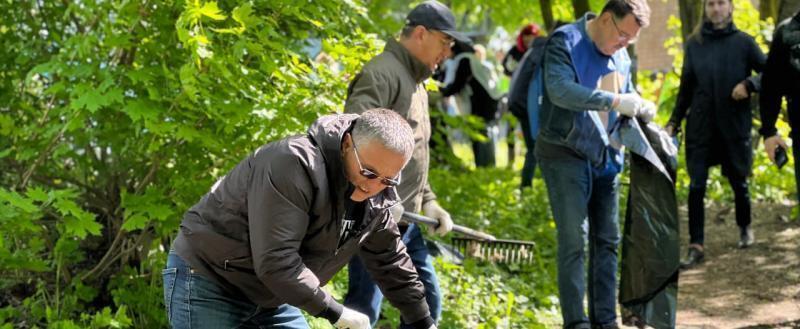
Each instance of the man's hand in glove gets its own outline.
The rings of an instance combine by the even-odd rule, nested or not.
[[[452,230],[453,224],[452,220],[448,212],[438,205],[435,199],[424,204],[422,208],[425,216],[438,220],[439,223],[437,227],[435,228],[434,233],[441,235],[445,234]]]
[[[393,206],[389,208],[389,210],[393,219],[395,223],[400,223],[402,219],[402,216],[404,212],[404,208],[402,204],[402,203],[399,202]]]
[[[371,329],[371,324],[369,319],[366,315],[348,308],[344,307],[341,315],[338,321],[333,325],[338,329]]]
[[[638,94],[632,93],[622,94],[617,96],[618,103],[614,108],[614,110],[623,115],[630,117],[637,117],[646,122],[650,122],[655,117],[656,111],[656,107],[654,103],[641,97]]]

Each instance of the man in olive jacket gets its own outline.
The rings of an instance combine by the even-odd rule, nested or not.
[[[439,206],[428,182],[429,156],[429,143],[431,132],[428,104],[428,96],[423,83],[443,60],[450,56],[450,49],[455,39],[469,40],[455,30],[455,19],[448,7],[436,1],[426,1],[417,6],[407,15],[406,24],[401,33],[400,40],[389,39],[383,52],[368,62],[350,84],[344,112],[355,113],[377,107],[393,109],[407,120],[414,132],[414,151],[409,163],[402,172],[403,181],[397,189],[403,204],[392,211],[399,214],[404,210],[417,213],[421,211],[427,216],[439,220],[435,233],[444,234],[452,229],[453,224],[448,212]],[[427,301],[434,320],[438,320],[441,309],[441,295],[435,271],[419,227],[400,222],[403,240],[425,287]],[[373,325],[378,320],[382,298],[382,293],[372,281],[361,260],[355,257],[349,266],[349,289],[345,299],[345,305],[368,315]]]
[[[435,328],[424,295],[424,290],[389,210],[398,200],[395,188],[400,179],[399,174],[411,156],[413,141],[412,130],[403,118],[390,110],[380,109],[357,114],[341,114],[322,117],[311,126],[306,135],[294,136],[264,145],[246,158],[216,183],[204,197],[185,214],[164,271],[165,306],[172,328],[226,328],[276,326],[283,328],[309,328],[299,308],[314,316],[326,318],[338,328],[363,329],[370,328],[368,317],[341,305],[327,292],[321,289],[357,252],[391,301],[401,311],[404,321],[418,328]]]

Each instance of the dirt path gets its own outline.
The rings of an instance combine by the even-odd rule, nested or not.
[[[800,328],[800,221],[786,222],[790,207],[770,204],[753,204],[753,227],[757,242],[752,248],[741,250],[736,248],[738,233],[733,211],[727,211],[724,207],[714,206],[707,210],[706,227],[706,261],[698,267],[681,273],[679,281],[679,289],[677,323],[680,329],[701,328]],[[681,209],[682,224],[681,230],[683,244],[682,257],[685,253],[688,237],[685,205]]]

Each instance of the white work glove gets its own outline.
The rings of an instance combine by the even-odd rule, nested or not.
[[[395,223],[399,223],[401,221],[403,213],[404,213],[404,208],[402,204],[398,202],[398,203],[388,209]]]
[[[341,315],[338,321],[333,325],[338,329],[371,329],[370,319],[366,315],[351,309],[344,307]]]
[[[655,117],[656,111],[656,107],[654,103],[641,97],[638,94],[633,93],[623,94],[618,95],[619,104],[613,109],[623,115],[630,117],[637,117],[646,122],[650,122]]]
[[[453,226],[453,222],[448,212],[438,205],[435,199],[424,204],[422,208],[424,215],[431,218],[438,220],[439,223],[437,227],[435,228],[434,233],[441,235],[445,234],[452,230]]]

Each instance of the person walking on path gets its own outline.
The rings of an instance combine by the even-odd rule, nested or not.
[[[760,89],[760,76],[752,76],[753,71],[761,72],[767,58],[752,37],[736,28],[732,20],[733,6],[731,0],[704,0],[704,19],[687,41],[677,101],[666,128],[669,134],[675,136],[686,117],[685,141],[687,170],[690,178],[688,207],[690,244],[685,258],[680,265],[685,269],[693,267],[704,260],[704,203],[709,167],[720,164],[722,172],[728,179],[735,196],[736,221],[740,231],[739,248],[747,248],[755,242],[751,226],[751,208],[748,183],[748,177],[751,173],[752,157],[751,135],[752,121],[750,94]]]
[[[792,150],[795,157],[800,153],[800,10],[792,17],[787,19],[779,24],[774,33],[762,79],[762,90],[760,94],[760,110],[762,125],[760,133],[764,138],[765,150],[770,160],[775,161],[775,152],[779,146],[785,150],[789,148],[778,133],[775,124],[781,109],[782,98],[787,99],[788,109],[788,121],[791,128],[790,138],[794,141],[792,145]],[[795,175],[798,201],[800,199],[800,161],[795,160]]]

